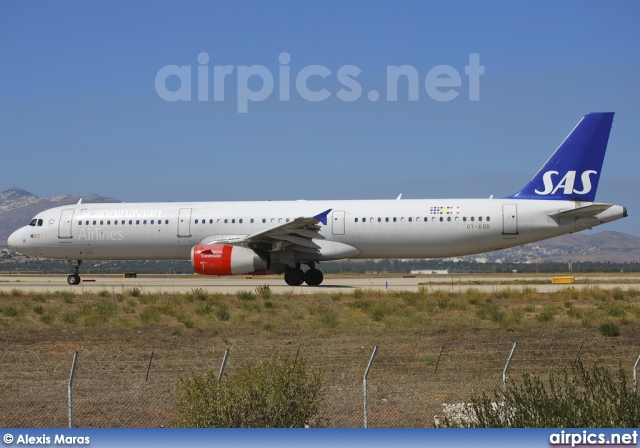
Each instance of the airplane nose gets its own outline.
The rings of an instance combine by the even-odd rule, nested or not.
[[[17,250],[17,248],[19,241],[18,231],[15,231],[8,237],[7,242],[10,248],[14,250]]]

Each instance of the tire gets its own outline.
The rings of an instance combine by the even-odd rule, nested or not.
[[[81,280],[79,275],[75,274],[71,275],[69,275],[67,279],[69,285],[77,285],[79,284]]]
[[[293,269],[289,269],[286,273],[285,271],[284,279],[287,284],[291,286],[300,286],[304,281],[305,276],[303,271],[297,267]]]
[[[323,280],[323,274],[320,270],[316,269],[310,269],[305,273],[304,278],[305,282],[310,286],[316,286],[321,284]]]

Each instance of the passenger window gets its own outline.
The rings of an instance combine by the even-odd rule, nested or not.
[[[224,223],[227,224],[228,223],[228,219],[224,219]]]
[[[447,217],[447,221],[450,222],[451,221],[451,217],[449,217],[451,216]]]
[[[243,219],[239,219],[239,223],[242,224],[243,223]]]
[[[266,223],[266,219],[264,217],[262,220],[262,223]]]
[[[459,222],[459,217],[455,217],[455,221],[458,222]]]
[[[195,221],[195,224],[198,224],[199,220],[197,218]]]
[[[409,217],[408,220],[410,222],[412,222],[412,217]]]
[[[490,221],[490,217],[488,215],[486,218],[486,221]]]
[[[389,222],[389,218],[387,216],[385,219],[385,222]]]
[[[88,220],[84,223],[87,225],[89,225],[89,221]]]
[[[233,219],[232,218],[231,223],[235,224],[235,219]]]
[[[393,219],[393,222],[397,222],[397,218],[395,216]]]
[[[139,225],[140,223],[140,221],[138,220],[136,220],[136,225]]]
[[[481,216],[477,219],[480,221],[482,221],[482,217]]]
[[[114,222],[114,225],[117,225],[118,223],[118,222],[116,219]]]
[[[37,221],[34,220],[33,226],[35,226],[37,222]],[[79,220],[78,225],[82,225],[82,221],[80,221]]]
[[[443,222],[444,218],[442,217],[439,218],[440,222]]]
[[[111,223],[111,222],[109,219],[107,222],[107,225],[110,225]]]
[[[291,220],[288,218],[286,218],[286,222],[289,222]]]
[[[424,222],[427,223],[428,221],[428,217],[424,217]]]
[[[378,218],[378,222],[381,222],[382,220],[379,216]]]
[[[100,222],[100,225],[103,225],[104,221],[102,219]]]
[[[168,224],[170,222],[167,220],[165,220],[165,224]]]
[[[147,224],[147,220],[143,220],[143,225],[146,225]]]
[[[356,216],[355,220],[356,224],[358,222],[358,218]]]
[[[465,217],[467,216],[463,217],[463,221],[466,222],[467,221],[467,217]]]
[[[131,220],[129,220],[129,225],[132,225],[133,223],[133,221]]]
[[[366,218],[362,218],[362,222],[366,222]]]
[[[473,222],[474,221],[474,217],[473,216],[469,219]]]

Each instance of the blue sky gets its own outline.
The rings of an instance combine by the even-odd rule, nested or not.
[[[640,35],[638,2],[543,1],[539,2],[211,2],[35,2],[7,1],[0,3],[0,149],[2,156],[1,191],[17,185],[40,196],[101,194],[125,201],[341,199],[378,198],[414,198],[507,196],[521,189],[586,112],[615,110],[616,114],[596,200],[626,205],[631,217],[601,228],[638,235],[640,140]],[[191,66],[191,101],[166,101],[156,89],[155,78],[165,66]],[[460,74],[456,98],[442,102],[430,96],[424,84],[430,70],[444,65]],[[265,87],[256,75],[242,89],[241,67],[263,66],[274,78],[274,90],[261,101],[248,101],[246,113],[238,113],[238,97]],[[397,102],[387,100],[387,67],[411,65],[419,76],[418,101],[408,101],[406,79],[399,82]],[[307,81],[308,90],[330,92],[326,101],[307,101],[297,92],[296,76],[311,65],[324,66],[330,73],[327,77],[311,76]],[[348,65],[361,70],[355,78],[363,93],[353,101],[340,100],[338,71]],[[470,78],[464,71],[474,53],[485,71],[479,78],[479,100],[470,100]],[[224,84],[224,100],[212,100],[215,66],[234,68]],[[198,101],[198,66],[209,69],[207,101]],[[281,67],[290,71],[290,101],[280,101]],[[175,91],[182,87],[176,75],[165,79],[166,89]],[[197,63],[200,52],[210,56],[207,64]],[[371,89],[380,94],[378,102],[368,99]],[[280,54],[289,53],[290,63],[280,63]]]

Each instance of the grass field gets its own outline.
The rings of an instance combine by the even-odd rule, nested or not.
[[[0,381],[5,396],[13,396],[16,383],[21,382],[15,400],[0,405],[0,415],[8,415],[5,426],[64,426],[65,383],[70,367],[70,353],[77,350],[86,359],[99,353],[102,360],[91,363],[102,368],[100,375],[121,374],[117,387],[98,387],[99,391],[115,389],[122,395],[122,375],[145,371],[149,352],[156,352],[154,378],[165,392],[182,376],[195,369],[219,369],[222,348],[231,348],[229,374],[234,367],[278,354],[294,357],[297,350],[325,374],[328,393],[323,424],[330,426],[360,426],[362,407],[362,376],[374,344],[381,347],[371,375],[372,392],[370,426],[430,426],[442,403],[467,399],[469,393],[499,386],[502,370],[514,340],[520,344],[513,371],[560,369],[581,349],[590,361],[608,359],[610,365],[634,363],[640,338],[640,292],[634,289],[587,287],[583,289],[565,288],[552,293],[539,293],[533,285],[521,285],[485,293],[472,287],[456,294],[423,286],[417,291],[388,292],[358,289],[349,294],[340,292],[316,295],[274,294],[268,286],[226,294],[209,294],[198,288],[184,294],[150,294],[134,287],[116,294],[105,290],[92,294],[76,294],[66,291],[34,293],[15,288],[0,294],[0,337],[4,362],[0,362]],[[80,426],[150,426],[171,424],[171,408],[166,398],[143,411],[128,409],[129,414],[153,414],[157,416],[117,420],[122,408],[112,411],[105,410],[113,399],[106,395],[101,405],[92,404],[79,411]],[[26,388],[43,397],[49,367],[37,368],[37,363],[44,358],[55,374],[60,390],[54,399],[56,412],[47,412],[40,421],[12,409],[37,405],[37,398],[25,393]],[[170,360],[177,353],[210,353],[215,346],[215,361],[203,364],[194,359]],[[79,379],[94,379],[85,385],[87,394],[98,395],[95,380],[98,371],[85,366]],[[140,396],[129,405],[134,407],[143,400]],[[460,387],[468,389],[461,396]]]

